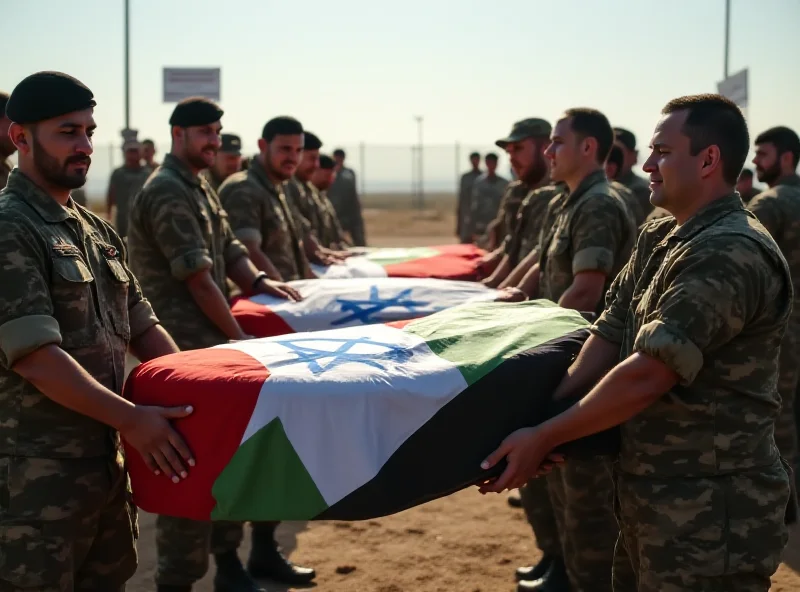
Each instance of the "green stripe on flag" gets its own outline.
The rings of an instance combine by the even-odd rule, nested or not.
[[[328,506],[286,435],[281,420],[276,418],[259,430],[239,447],[231,460],[218,477],[212,488],[212,494],[217,503],[211,514],[211,520],[267,520],[279,518],[283,520],[306,519],[325,510]]]
[[[438,250],[426,247],[417,247],[413,248],[393,248],[379,249],[374,252],[368,253],[366,255],[368,259],[382,266],[397,264],[420,259],[433,257],[439,254]]]
[[[473,384],[498,366],[503,360],[583,328],[587,328],[590,324],[576,311],[565,309],[547,300],[537,300],[518,303],[496,303],[492,302],[457,306],[428,317],[416,320],[406,326],[403,330],[425,339],[432,351],[437,355],[457,365],[468,384]],[[498,314],[499,307],[503,307],[503,315]]]

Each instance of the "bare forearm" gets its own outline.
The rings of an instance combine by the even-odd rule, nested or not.
[[[602,296],[597,290],[592,288],[579,286],[573,283],[563,294],[558,303],[561,307],[584,312],[592,312],[596,310]]]
[[[144,362],[180,351],[172,338],[166,330],[160,325],[155,325],[130,342],[131,353],[139,360]]]
[[[520,282],[517,287],[523,291],[530,298],[537,298],[539,290],[540,270],[538,263],[533,265]]]
[[[76,360],[56,345],[49,345],[39,349],[18,361],[12,369],[33,385],[46,396],[62,406],[119,430],[125,424],[134,408],[133,404],[125,400],[99,383],[80,366]]]
[[[230,266],[226,268],[227,275],[240,289],[245,294],[249,294],[253,292],[253,285],[258,275],[259,270],[248,257],[243,256],[238,259]]]
[[[510,260],[508,256],[504,256],[500,263],[487,280],[487,285],[491,287],[499,287],[508,276],[510,271]]]
[[[278,281],[282,281],[282,278],[278,270],[261,249],[260,245],[251,241],[246,241],[244,243],[248,250],[250,260],[258,270],[263,271],[267,274],[269,278]]]
[[[230,339],[245,339],[245,335],[230,311],[229,304],[217,285],[213,281],[207,271],[187,281],[187,286],[194,300],[203,313]]]
[[[588,392],[604,375],[616,365],[619,360],[620,352],[620,346],[595,335],[591,335],[584,344],[576,359],[568,369],[554,394],[554,398],[571,397]]]

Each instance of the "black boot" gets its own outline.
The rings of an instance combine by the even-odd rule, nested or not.
[[[222,554],[215,555],[215,560],[217,568],[214,580],[214,592],[264,592],[246,571],[241,561],[235,551],[230,551]]]
[[[552,564],[554,559],[553,555],[544,554],[538,563],[532,566],[521,567],[517,569],[515,574],[517,581],[532,581],[537,580],[543,577]]]
[[[191,592],[193,586],[189,585],[167,585],[159,584],[156,588],[157,592]]]
[[[562,558],[555,558],[544,576],[539,579],[532,581],[519,581],[517,588],[517,592],[570,592],[570,585],[564,564]]]
[[[519,491],[518,489],[510,494],[507,498],[507,502],[511,507],[516,508],[522,508],[522,502]]]
[[[247,568],[253,578],[260,579],[268,579],[280,583],[290,585],[307,585],[317,576],[313,569],[296,566],[283,556],[279,549],[274,537],[274,533],[277,523],[252,523],[252,547]]]

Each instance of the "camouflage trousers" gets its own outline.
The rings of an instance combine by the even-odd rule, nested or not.
[[[787,460],[792,467],[796,470],[798,458],[798,428],[795,413],[795,400],[800,378],[800,361],[795,343],[794,335],[785,337],[781,345],[779,365],[778,391],[781,398],[781,411],[775,426],[775,440],[782,457]]]
[[[114,458],[47,459],[0,455],[0,592],[34,590],[38,592],[87,591],[121,591],[137,569],[136,540],[138,536],[137,511],[130,498],[130,489],[121,452]]]
[[[614,592],[685,592],[691,590],[714,592],[769,592],[771,576],[778,568],[788,537],[785,515],[789,496],[789,478],[786,466],[777,460],[772,466],[715,477],[690,479],[660,479],[617,474],[615,506],[621,529],[614,565]]]
[[[619,529],[613,510],[613,482],[609,461],[605,458],[598,457],[590,460],[569,460],[563,465],[555,469],[546,477],[560,539],[564,561],[573,592],[595,592],[612,591],[612,567],[614,559],[614,548],[618,537]]]
[[[527,519],[533,530],[537,545],[543,554],[560,557],[562,553],[554,512],[546,479],[541,478],[531,480],[520,489],[520,496]]]
[[[228,521],[209,522],[164,516],[158,516],[156,524],[157,530],[157,542],[158,566],[156,574],[156,584],[184,586],[193,584],[204,577],[209,567],[209,554],[219,555],[229,552],[237,552],[244,538],[244,523]],[[272,539],[277,523],[257,523],[262,534]]]

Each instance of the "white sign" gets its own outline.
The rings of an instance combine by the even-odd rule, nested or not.
[[[183,68],[163,67],[163,101],[167,103],[178,102],[188,97],[199,96],[216,101],[220,100],[221,93],[220,89],[221,73],[221,68]]]
[[[724,80],[718,83],[718,93],[724,96],[734,102],[741,108],[747,107],[748,103],[748,69],[743,70],[730,76]]]

